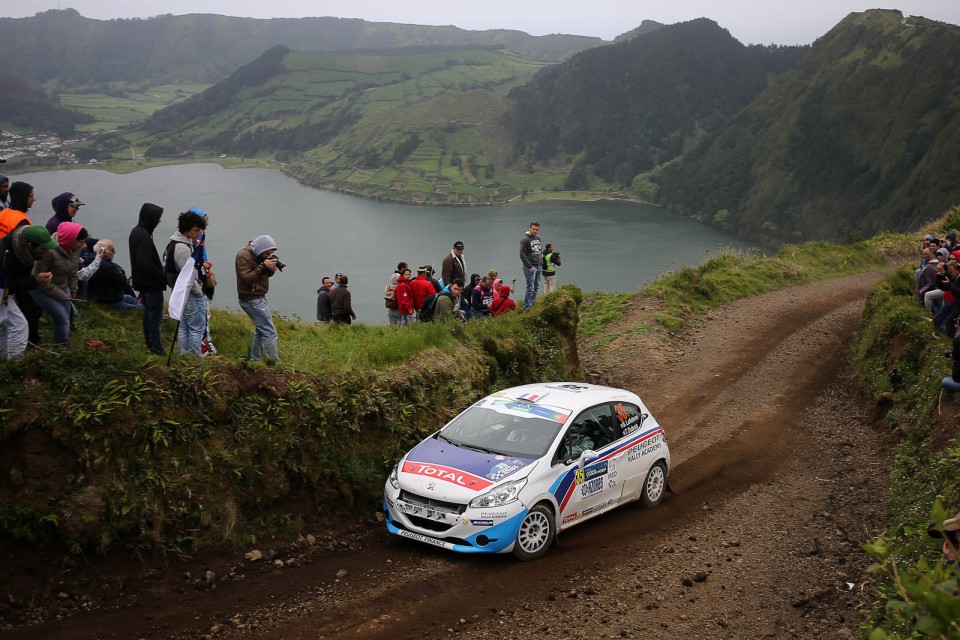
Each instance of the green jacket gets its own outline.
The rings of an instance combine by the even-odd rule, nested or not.
[[[438,296],[434,313],[434,319],[438,321],[451,318],[456,319],[460,318],[458,307],[451,294],[446,293],[442,293]]]

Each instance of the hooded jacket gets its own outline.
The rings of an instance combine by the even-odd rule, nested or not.
[[[45,226],[52,235],[57,232],[59,225],[64,222],[72,222],[72,218],[68,214],[67,208],[74,194],[70,192],[64,192],[53,198],[52,203],[54,214],[47,222]]]
[[[540,268],[542,265],[542,250],[540,237],[531,234],[529,230],[524,233],[521,239],[520,246],[520,258],[523,265],[526,269],[535,268]]]
[[[28,203],[30,194],[33,193],[33,187],[26,182],[16,181],[11,186],[8,194],[9,206],[0,212],[0,237],[6,236],[19,226],[32,224],[26,213],[29,208]]]
[[[409,280],[402,276],[400,276],[397,281],[397,285],[395,289],[395,296],[398,306],[397,312],[401,315],[405,316],[413,314],[415,308],[413,295]]]
[[[516,303],[510,298],[511,290],[509,286],[504,285],[500,287],[497,298],[489,305],[494,317],[502,315],[516,308]]]
[[[53,276],[50,282],[44,285],[39,285],[38,289],[47,295],[62,302],[69,300],[78,290],[78,279],[77,272],[80,265],[80,257],[81,249],[73,247],[80,231],[84,228],[77,223],[67,222],[61,224],[57,232],[52,237],[60,245],[55,249],[47,251],[34,265],[33,270],[34,275],[45,272],[50,272]],[[69,287],[70,294],[65,293],[64,287]]]
[[[6,291],[15,295],[24,293],[37,287],[37,282],[33,273],[35,260],[28,247],[26,241],[23,237],[23,231],[27,225],[22,225],[0,239],[0,265],[6,269]]]
[[[238,297],[239,301],[247,301],[265,297],[269,289],[269,279],[274,273],[259,260],[259,254],[267,250],[276,248],[274,243],[261,241],[262,238],[270,236],[261,236],[239,250],[235,259],[235,263]],[[255,249],[259,247],[260,251],[255,253]]]
[[[437,293],[436,289],[428,278],[426,273],[420,273],[409,284],[413,299],[413,306],[415,310],[419,311],[423,305],[424,301],[429,297]]]
[[[172,256],[174,265],[167,264],[167,270],[171,273],[180,273],[188,260],[194,254],[194,245],[192,241],[178,230],[171,236],[170,241],[173,245],[173,249]],[[201,281],[197,277],[190,286],[189,294],[193,296],[203,296]]]
[[[152,234],[158,225],[164,208],[151,203],[144,203],[140,211],[138,223],[131,232],[129,238],[129,244],[133,285],[136,290],[143,292],[163,292],[166,288],[166,280],[159,254],[154,243]]]

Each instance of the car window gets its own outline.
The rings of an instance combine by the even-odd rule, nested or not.
[[[609,404],[603,404],[583,411],[571,424],[555,456],[555,460],[564,461],[578,458],[583,451],[590,450],[597,451],[618,439],[617,433],[612,412]]]
[[[488,398],[471,407],[443,428],[439,433],[443,438],[460,446],[525,458],[538,458],[546,453],[569,413],[562,409]]]
[[[631,434],[639,430],[648,415],[641,412],[641,410],[635,404],[624,402],[616,402],[613,407],[615,414],[616,428],[618,435],[618,439]]]

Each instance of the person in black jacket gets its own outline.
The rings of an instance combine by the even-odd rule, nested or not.
[[[56,248],[58,244],[43,226],[20,225],[0,240],[0,331],[0,360],[15,360],[20,358],[27,346],[29,329],[26,318],[18,306],[18,301],[29,297],[28,292],[40,285],[50,284],[53,275],[50,271],[33,274],[34,263],[51,249]]]
[[[115,244],[110,240],[104,239],[97,242],[94,246],[94,252],[101,257],[100,267],[88,282],[88,294],[98,303],[110,306],[117,309],[142,309],[143,305],[138,301],[135,292],[129,283],[125,271],[114,260],[116,253]]]
[[[321,286],[317,291],[318,296],[317,301],[317,322],[329,323],[332,318],[332,309],[330,295],[330,291],[333,285],[333,281],[328,277],[324,276],[321,281]]]
[[[164,208],[151,203],[144,203],[141,208],[138,223],[130,233],[129,242],[133,284],[133,288],[140,292],[144,307],[143,322],[144,337],[148,350],[155,355],[165,355],[160,332],[163,310],[163,298],[166,287],[166,278],[152,234],[159,224]]]

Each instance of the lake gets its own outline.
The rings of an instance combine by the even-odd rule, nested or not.
[[[629,292],[667,270],[697,264],[726,248],[746,250],[751,245],[685,217],[651,206],[630,203],[553,201],[480,208],[430,207],[385,203],[308,188],[273,169],[225,169],[212,163],[156,167],[123,176],[89,168],[15,175],[10,178],[33,184],[37,200],[29,214],[34,223],[43,225],[52,214],[51,199],[63,191],[75,192],[84,203],[75,219],[95,237],[113,239],[118,249],[117,261],[129,272],[128,237],[143,202],[152,202],[166,209],[154,238],[161,254],[176,226],[177,214],[193,206],[209,214],[207,250],[219,282],[214,306],[238,309],[233,261],[237,251],[253,238],[264,233],[273,236],[286,269],[272,278],[268,298],[274,311],[315,321],[315,300],[321,277],[341,272],[349,276],[355,310],[360,322],[380,324],[386,321],[382,295],[390,276],[401,259],[413,267],[431,263],[437,271],[456,240],[463,240],[468,273],[484,273],[495,267],[506,283],[524,287],[519,258],[519,241],[532,220],[540,221],[542,243],[552,242],[562,259],[557,284],[575,283],[585,291]],[[512,297],[522,302],[522,291]]]

